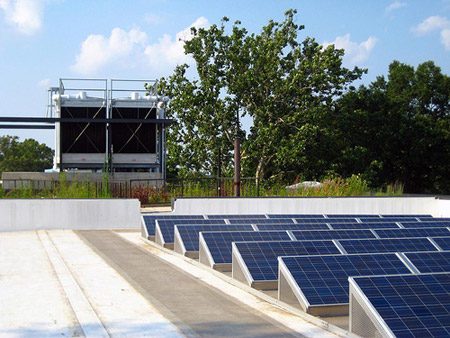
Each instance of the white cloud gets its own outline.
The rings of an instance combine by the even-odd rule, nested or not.
[[[330,45],[334,45],[338,49],[344,49],[345,51],[344,61],[354,65],[360,64],[367,60],[378,39],[371,36],[367,40],[360,43],[354,42],[350,40],[350,34],[343,36],[339,36],[332,42],[324,42],[323,44],[324,48]]]
[[[51,80],[49,78],[46,78],[41,80],[37,83],[38,88],[39,87],[48,87],[50,83]]]
[[[91,75],[95,73],[103,67],[111,63],[128,61],[130,66],[135,59],[132,58],[142,53],[145,47],[147,40],[147,34],[143,32],[138,28],[134,28],[127,32],[119,28],[114,28],[108,38],[102,35],[89,35],[82,44],[80,53],[76,57],[76,63],[70,68],[76,72],[85,75]]]
[[[80,52],[76,57],[76,63],[70,67],[74,72],[84,75],[94,75],[106,67],[131,68],[146,68],[169,71],[174,65],[190,61],[189,57],[184,54],[184,42],[192,38],[190,27],[205,27],[209,25],[208,20],[203,17],[199,17],[191,26],[176,34],[174,41],[170,35],[163,35],[155,44],[147,44],[149,39],[146,33],[137,28],[135,28],[127,32],[119,28],[114,28],[109,37],[101,35],[89,35],[86,40],[82,43]]]
[[[431,16],[425,20],[417,26],[413,28],[414,32],[419,35],[423,35],[428,33],[432,31],[442,29],[450,26],[450,21],[445,18],[446,17],[435,16]]]
[[[450,21],[445,17],[435,16],[431,16],[425,20],[417,26],[412,28],[412,31],[416,33],[417,35],[422,36],[433,31],[440,30],[441,42],[444,45],[445,49],[450,51]]]
[[[393,11],[403,7],[407,6],[407,3],[405,2],[395,1],[387,7],[386,6],[385,13],[389,13],[393,12]]]
[[[172,67],[178,64],[185,63],[189,63],[190,57],[184,54],[184,43],[192,38],[191,27],[201,28],[202,27],[206,27],[210,24],[207,19],[203,17],[199,17],[191,26],[176,34],[176,36],[174,40],[167,34],[160,38],[157,43],[147,46],[145,50],[145,53],[151,66],[155,67],[167,65]]]
[[[38,31],[41,27],[44,14],[44,9],[46,0],[0,0],[0,9],[2,9],[5,17],[5,21],[16,29],[22,34],[31,35]]]
[[[445,46],[446,50],[450,51],[450,29],[445,29],[441,31],[441,41],[444,46]]]

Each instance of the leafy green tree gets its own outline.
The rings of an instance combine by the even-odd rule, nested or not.
[[[183,175],[190,171],[213,173],[217,165],[219,149],[227,170],[231,172],[233,140],[238,124],[238,118],[247,114],[253,118],[253,125],[242,147],[242,162],[244,174],[261,178],[288,172],[291,179],[300,173],[309,177],[323,173],[327,169],[334,133],[327,126],[330,108],[350,83],[361,76],[364,70],[356,68],[350,71],[342,66],[343,51],[330,46],[325,49],[310,37],[299,43],[299,32],[305,28],[296,24],[296,10],[290,10],[285,13],[285,20],[281,23],[270,21],[259,34],[251,34],[237,21],[228,29],[228,18],[223,19],[221,26],[212,25],[209,29],[192,29],[193,38],[185,42],[185,52],[194,58],[197,78],[191,81],[186,74],[189,66],[184,65],[177,67],[173,75],[162,81],[161,92],[171,97],[168,114],[178,122],[170,130],[168,138],[169,157],[168,161],[169,167]]]
[[[21,171],[34,171],[39,172],[52,167],[53,161],[53,150],[48,147],[44,144],[40,144],[35,139],[27,139],[20,143],[17,136],[10,136],[8,135],[0,137],[0,172]]]
[[[347,93],[338,103],[338,116],[336,129],[340,131],[341,149],[335,165],[336,171],[346,176],[355,172],[360,173],[375,187],[400,181],[405,185],[405,191],[415,193],[448,193],[450,188],[450,169],[447,164],[450,160],[450,78],[442,73],[440,68],[430,61],[421,64],[416,68],[394,60],[390,65],[387,79],[382,75],[368,87],[362,86],[356,91]]]

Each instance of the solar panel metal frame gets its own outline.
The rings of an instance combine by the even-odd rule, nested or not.
[[[424,279],[430,276],[445,276],[446,281],[450,279],[450,272],[445,272],[441,273],[409,274],[390,275],[349,277],[350,293],[350,309],[349,328],[350,332],[360,335],[367,335],[367,328],[370,328],[370,335],[388,337],[397,337],[396,333],[408,336],[421,336],[423,331],[428,336],[433,336],[429,329],[435,332],[443,327],[420,327],[422,324],[420,312],[416,313],[411,305],[405,302],[403,307],[410,310],[414,315],[409,321],[415,326],[409,328],[405,325],[406,329],[401,332],[393,331],[361,287],[358,283],[364,279],[374,279],[383,278],[384,280],[391,279],[388,284],[383,282],[383,288],[387,285],[393,285],[397,286],[402,285],[410,289],[407,279],[421,280],[421,285],[425,285]],[[400,318],[405,318],[404,316],[400,316],[395,307],[389,306],[393,309],[391,313],[396,313],[399,319],[391,318],[397,323]],[[444,332],[447,337],[450,333],[450,328],[447,324]],[[428,309],[429,316],[436,318],[436,315]],[[398,277],[405,279],[400,283],[398,281],[392,282]],[[404,295],[404,293],[394,289],[397,295],[399,294]],[[417,290],[417,283],[414,283],[414,290]],[[436,298],[434,292],[429,295]],[[448,318],[449,312],[447,308],[447,313],[444,313]],[[443,336],[441,331],[436,336]],[[424,289],[429,290],[428,283]],[[423,304],[428,307],[432,304]],[[353,312],[353,308],[358,309]],[[420,332],[410,332],[416,330]]]
[[[195,231],[197,231],[199,227],[209,226],[214,227],[218,227],[217,230],[219,232],[225,231],[226,232],[241,231],[245,231],[256,232],[252,225],[245,225],[223,224],[213,224],[211,225],[208,224],[204,225],[174,225],[174,251],[179,253],[185,256],[195,259],[199,258],[199,250],[190,250],[191,248],[187,249],[185,244],[186,240],[180,232],[178,228],[183,228],[183,230],[189,230],[189,228],[196,229]],[[197,236],[202,231],[214,232],[214,229],[210,228],[211,229],[198,231]]]
[[[210,231],[206,231],[199,234],[199,262],[210,267],[215,270],[223,272],[227,272],[232,271],[232,261],[227,262],[223,262],[217,263],[211,250],[210,246],[207,242],[204,237],[205,234],[211,233]],[[228,233],[250,233],[254,234],[269,233],[279,233],[286,234],[286,242],[293,239],[289,233],[289,231],[239,231],[237,232],[233,231]],[[230,259],[232,256],[232,243],[233,242],[229,243],[230,253]],[[217,232],[217,236],[221,236],[218,234],[225,233],[221,231]],[[256,240],[260,242],[260,239]]]
[[[302,260],[326,259],[326,257],[335,257],[339,260],[348,260],[352,265],[355,262],[351,262],[352,257],[358,258],[362,256],[379,258],[386,257],[391,260],[395,259],[398,268],[403,268],[405,272],[401,271],[395,273],[408,273],[412,274],[416,272],[408,265],[404,262],[403,257],[396,253],[387,253],[375,254],[369,253],[367,254],[326,255],[292,256],[282,256],[278,257],[279,276],[278,299],[283,302],[297,308],[299,308],[306,312],[316,316],[346,316],[349,312],[349,302],[329,303],[320,303],[312,304],[300,285],[298,280],[292,273],[291,269],[286,265],[286,260]],[[327,266],[328,270],[322,272],[325,273],[330,271],[334,274],[336,270],[331,269]],[[337,282],[339,278],[335,277],[329,280]],[[326,284],[329,288],[332,284],[330,283]],[[349,276],[346,276],[347,283]],[[387,267],[383,267],[385,272]],[[306,276],[308,273],[303,271]],[[339,272],[344,269],[338,269]],[[366,268],[371,266],[366,265]],[[374,266],[374,269],[379,268]]]

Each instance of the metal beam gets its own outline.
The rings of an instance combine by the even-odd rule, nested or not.
[[[171,124],[175,122],[170,119],[133,119],[127,118],[123,119],[113,118],[109,119],[105,118],[51,118],[29,117],[0,117],[0,122],[6,122],[29,123],[52,123],[50,124],[59,123],[122,123],[133,123],[156,124]]]
[[[55,129],[55,126],[53,125],[24,125],[18,124],[14,125],[4,124],[0,124],[0,129]]]

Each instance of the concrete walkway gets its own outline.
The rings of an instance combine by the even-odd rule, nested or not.
[[[203,336],[268,337],[287,336],[330,337],[334,335],[253,296],[172,254],[162,251],[143,242],[138,232],[86,231],[55,230],[49,231],[0,233],[0,337],[74,337],[83,336],[140,337],[145,336],[160,337]]]

